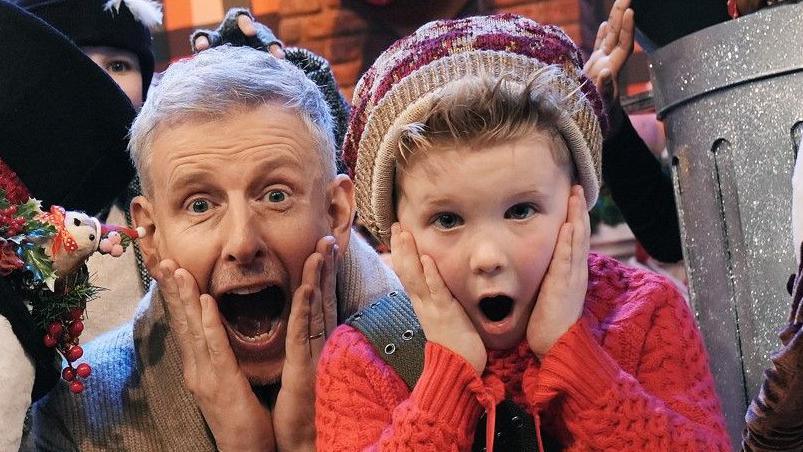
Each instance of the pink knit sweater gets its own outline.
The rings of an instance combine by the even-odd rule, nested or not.
[[[654,274],[626,267],[609,258],[591,254],[589,258],[589,285],[582,318],[555,344],[541,362],[532,354],[525,339],[515,350],[489,352],[488,365],[481,377],[459,356],[433,342],[426,345],[424,371],[411,393],[398,375],[377,354],[361,333],[347,325],[340,326],[328,341],[319,366],[316,413],[319,451],[341,450],[469,450],[472,445],[475,427],[484,409],[492,419],[495,404],[505,396],[529,411],[544,431],[558,440],[568,450],[655,450],[706,451],[731,450],[704,347],[686,303],[671,284]]]

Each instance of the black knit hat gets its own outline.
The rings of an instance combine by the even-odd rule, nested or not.
[[[32,13],[60,31],[80,47],[87,46],[102,46],[124,49],[136,54],[140,63],[143,85],[143,100],[151,83],[154,70],[154,57],[152,51],[152,40],[150,29],[161,23],[162,16],[160,4],[149,0],[13,0],[12,2]]]
[[[0,157],[19,177],[33,196],[43,201],[44,205],[54,204],[95,214],[110,204],[115,197],[123,192],[135,174],[126,150],[128,128],[136,114],[129,100],[109,76],[59,33],[36,17],[8,3],[0,1],[0,28],[4,36],[0,53]]]

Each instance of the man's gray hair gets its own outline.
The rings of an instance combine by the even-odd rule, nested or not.
[[[332,117],[328,105],[319,88],[299,69],[288,62],[274,58],[266,52],[246,47],[223,46],[203,51],[191,58],[172,63],[156,85],[149,91],[147,100],[132,126],[130,132],[129,153],[138,173],[145,194],[150,194],[152,187],[149,172],[151,148],[158,128],[174,126],[189,120],[207,120],[222,119],[226,113],[235,112],[244,108],[254,108],[264,105],[276,105],[295,111],[306,126],[320,152],[323,172],[326,178],[335,176],[335,148]]]

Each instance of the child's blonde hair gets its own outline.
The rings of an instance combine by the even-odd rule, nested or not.
[[[573,179],[574,167],[571,154],[557,128],[561,114],[572,110],[573,96],[562,96],[552,88],[560,72],[554,66],[547,66],[536,74],[526,85],[504,78],[496,78],[489,75],[466,77],[448,84],[444,87],[420,121],[410,123],[402,127],[398,143],[397,175],[403,172],[414,155],[457,144],[475,149],[517,140],[536,132],[546,133],[553,145],[549,148],[557,166],[565,167]]]

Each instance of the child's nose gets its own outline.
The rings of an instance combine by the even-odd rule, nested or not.
[[[478,274],[493,275],[500,272],[504,267],[505,260],[503,252],[499,244],[492,238],[487,237],[476,241],[469,263],[473,273]]]

